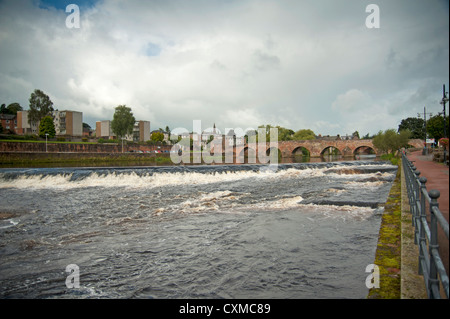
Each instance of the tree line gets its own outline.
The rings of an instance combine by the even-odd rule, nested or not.
[[[437,140],[441,139],[447,133],[448,135],[449,120],[448,116],[446,119],[444,124],[444,119],[441,115],[436,115],[431,117],[426,121],[424,119],[416,117],[410,117],[402,120],[398,128],[398,132],[405,130],[409,130],[411,134],[410,139],[418,139],[433,138]]]
[[[410,117],[401,121],[397,130],[393,129],[389,129],[385,131],[381,131],[375,135],[372,141],[375,147],[385,153],[394,154],[399,149],[403,147],[408,147],[408,143],[410,139],[420,139],[424,140],[428,137],[429,138],[435,139],[435,141],[441,140],[448,133],[449,121],[448,116],[445,120],[441,115],[431,116],[427,121],[421,118]]]

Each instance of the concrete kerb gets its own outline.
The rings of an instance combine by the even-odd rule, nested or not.
[[[401,236],[401,299],[428,299],[423,276],[418,274],[418,262],[419,254],[418,247],[414,242],[414,228],[411,222],[411,216],[409,202],[407,194],[406,185],[403,168],[401,164],[401,192],[402,196],[401,207],[401,229],[402,227]]]

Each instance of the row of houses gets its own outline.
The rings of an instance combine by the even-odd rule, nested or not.
[[[52,115],[57,136],[68,136],[79,137],[83,136],[83,131],[82,112],[64,110],[62,111],[53,111]],[[23,135],[33,135],[38,134],[39,128],[39,123],[29,123],[28,118],[28,111],[18,111],[16,115],[10,114],[0,114],[1,123],[3,129],[14,134]]]
[[[57,137],[65,137],[80,138],[84,136],[88,137],[94,135],[98,138],[104,138],[108,139],[117,137],[111,129],[111,121],[96,121],[96,130],[93,131],[83,127],[83,112],[68,110],[57,111],[52,112],[53,120]],[[28,118],[28,111],[18,111],[16,115],[10,114],[0,114],[1,125],[4,131],[19,135],[37,135],[39,132],[39,123],[29,123]],[[125,137],[126,140],[138,142],[150,140],[151,134],[149,121],[137,121],[134,126],[132,134]]]

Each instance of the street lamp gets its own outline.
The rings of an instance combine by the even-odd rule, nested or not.
[[[46,152],[48,152],[47,147],[47,138],[49,134],[47,133],[45,133],[46,139]]]
[[[445,83],[443,86],[443,97],[441,102],[439,103],[443,105],[443,110],[444,128],[444,137],[447,137],[446,126],[446,104],[449,100],[447,96],[448,92],[445,92]],[[446,163],[446,148],[447,148],[444,144],[444,163]]]
[[[425,136],[424,140],[425,144],[422,155],[428,155],[427,144],[427,136],[426,119],[426,115],[429,114],[430,118],[432,115],[432,113],[426,113],[426,108],[424,105],[424,114],[423,112],[424,120],[425,132]],[[419,113],[418,112],[418,117],[421,118],[421,114]]]

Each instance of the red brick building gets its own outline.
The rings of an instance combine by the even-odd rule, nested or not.
[[[16,115],[8,114],[0,114],[1,125],[3,129],[3,133],[9,133],[11,132],[15,134],[17,133],[17,119]]]

